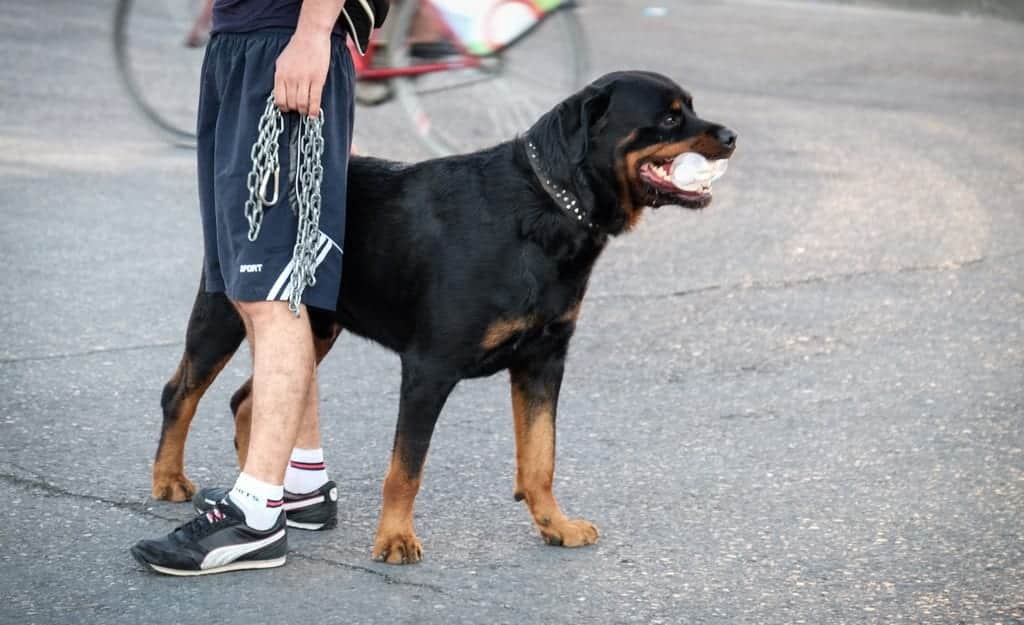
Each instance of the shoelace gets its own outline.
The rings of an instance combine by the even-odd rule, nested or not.
[[[180,531],[188,537],[202,537],[208,534],[218,524],[229,517],[223,512],[218,504],[217,506],[208,511],[181,525],[176,531]]]

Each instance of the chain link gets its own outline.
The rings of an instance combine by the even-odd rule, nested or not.
[[[279,198],[279,183],[280,173],[278,144],[285,125],[283,116],[274,103],[273,94],[267,100],[264,112],[258,121],[258,136],[250,151],[250,155],[253,166],[247,178],[247,187],[249,191],[249,197],[245,203],[245,213],[249,224],[248,241],[255,241],[258,237],[262,222],[264,206],[273,206]],[[266,191],[272,176],[273,177],[274,197],[267,200]]]
[[[314,286],[316,282],[315,272],[316,256],[320,241],[319,223],[321,204],[321,186],[323,174],[322,159],[324,144],[322,133],[322,120],[324,112],[321,108],[320,114],[317,118],[303,117],[298,139],[298,143],[295,184],[298,222],[297,235],[293,253],[293,267],[291,279],[292,288],[289,305],[290,309],[298,315],[302,292],[306,286]]]
[[[323,176],[322,155],[324,147],[322,132],[323,108],[317,118],[303,117],[299,131],[296,162],[291,164],[295,172],[295,207],[298,223],[288,298],[290,310],[298,317],[304,288],[315,285],[316,255],[320,241],[319,223],[321,204],[321,185]],[[252,169],[247,178],[249,197],[245,204],[245,214],[249,223],[249,241],[258,239],[265,207],[273,206],[279,199],[280,176],[279,157],[279,138],[284,128],[284,119],[271,94],[258,124],[258,137],[251,150]],[[273,197],[268,199],[265,194],[272,178],[273,182]]]

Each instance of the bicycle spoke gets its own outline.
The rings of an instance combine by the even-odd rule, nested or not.
[[[454,91],[459,89],[463,89],[475,86],[496,80],[498,77],[494,75],[481,75],[480,77],[459,83],[441,85],[423,89],[417,88],[415,92],[419,95],[428,95]]]
[[[577,14],[567,11],[552,15],[524,38],[495,56],[481,58],[482,67],[434,72],[415,77],[400,77],[393,81],[397,97],[424,145],[439,155],[481,148],[507,140],[529,128],[544,112],[572,90],[582,85],[581,32]],[[396,32],[408,33],[413,26],[418,5],[410,2],[399,9]],[[408,47],[395,47],[389,59],[393,67],[409,67]]]

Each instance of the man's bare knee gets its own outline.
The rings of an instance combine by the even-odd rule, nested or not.
[[[294,313],[289,309],[287,301],[235,301],[233,302],[243,319],[247,320],[247,326],[261,326],[268,323],[273,323],[280,320],[296,320]],[[308,318],[305,312],[305,306],[302,306],[300,318],[308,325]]]

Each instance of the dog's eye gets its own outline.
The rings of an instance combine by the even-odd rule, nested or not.
[[[663,128],[673,128],[679,125],[679,123],[681,118],[680,114],[670,113],[663,118],[660,124]]]

